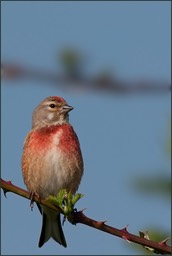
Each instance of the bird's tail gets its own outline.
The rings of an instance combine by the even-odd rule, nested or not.
[[[41,207],[42,209],[42,228],[38,247],[42,247],[44,243],[48,241],[51,237],[57,242],[65,247],[67,247],[66,241],[64,236],[61,224],[60,215],[61,214],[57,213],[50,209],[46,207]]]

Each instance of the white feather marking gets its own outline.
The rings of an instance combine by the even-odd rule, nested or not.
[[[50,112],[49,112],[47,116],[48,120],[52,120],[54,116],[54,113]]]
[[[68,174],[69,168],[64,167],[65,163],[64,156],[62,151],[60,150],[58,146],[63,130],[61,129],[54,135],[53,136],[52,141],[52,145],[51,147],[46,153],[43,160],[43,168],[41,171],[41,178],[39,183],[42,188],[42,192],[44,197],[46,197],[50,194],[52,194],[56,195],[59,190],[64,187],[66,183],[68,180]]]
[[[44,160],[45,160],[44,170],[42,170],[42,178],[41,180],[43,188],[44,196],[45,197],[46,197],[50,194],[52,194],[56,195],[59,190],[63,188],[68,181],[68,175],[69,169],[64,166],[65,161],[62,159],[64,159],[63,154],[57,147],[53,147],[46,155]]]
[[[62,129],[58,131],[53,137],[53,144],[56,146],[58,146],[60,138],[63,132]]]

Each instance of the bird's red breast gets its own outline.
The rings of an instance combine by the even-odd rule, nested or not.
[[[47,150],[50,147],[58,146],[58,148],[68,154],[74,153],[74,151],[77,151],[80,147],[79,143],[78,138],[71,125],[67,124],[63,124],[61,125],[57,125],[48,127],[44,127],[38,130],[34,130],[30,132],[26,140],[26,145],[28,141],[29,143],[30,150],[43,151]]]
[[[70,124],[66,123],[66,124],[50,126],[44,127],[37,130],[31,130],[27,137],[25,142],[23,155],[22,160],[22,167],[24,180],[29,190],[40,195],[56,194],[60,188],[65,188],[71,190],[74,194],[77,189],[82,175],[83,169],[83,162],[79,142],[76,134]]]

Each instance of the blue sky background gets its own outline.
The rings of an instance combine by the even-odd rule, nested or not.
[[[58,85],[53,87],[48,82],[3,80],[1,90],[2,121],[1,146],[1,175],[3,179],[12,181],[15,185],[25,188],[22,177],[21,168],[21,158],[24,139],[31,127],[31,118],[33,109],[46,97],[52,95],[63,96],[74,109],[70,114],[70,120],[79,137],[85,164],[85,172],[78,192],[86,195],[76,205],[78,210],[86,208],[85,214],[97,220],[107,220],[108,224],[120,229],[129,224],[128,230],[136,235],[141,230],[145,231],[155,227],[165,230],[170,230],[170,205],[167,199],[160,196],[145,195],[134,189],[133,183],[136,178],[147,177],[170,176],[170,161],[166,151],[166,144],[170,114],[170,92],[154,95],[113,95],[64,89]],[[133,79],[152,79],[169,83],[171,70],[170,61],[171,52],[170,1],[102,2],[73,2],[2,1],[1,8],[1,51],[2,62],[15,62],[19,64],[52,71],[61,70],[60,64],[57,60],[57,54],[65,47],[70,46],[84,53],[88,58],[85,73],[90,76],[107,69],[120,78],[129,81]],[[42,223],[41,217],[36,207],[32,213],[29,207],[29,201],[8,192],[7,198],[1,195],[1,255],[40,255],[117,254],[138,255],[138,251],[128,245],[121,239],[105,233],[80,224],[74,226],[66,221],[64,231],[68,245],[66,249],[51,240],[44,245],[41,249],[37,247]]]

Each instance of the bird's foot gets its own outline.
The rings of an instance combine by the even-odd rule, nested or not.
[[[66,220],[66,216],[63,216],[62,226],[64,226],[64,224]]]
[[[33,196],[34,198],[34,192],[31,192],[30,195],[30,206],[32,211],[33,211],[34,203]]]
[[[77,223],[76,218],[76,214],[74,213],[77,213],[77,209],[75,207],[69,216],[68,215],[68,220],[71,224],[76,225]]]
[[[74,208],[73,211],[75,214],[77,212],[77,208]]]
[[[34,195],[38,196],[38,200],[41,201],[41,200],[40,196],[36,193],[35,192],[31,192],[30,195],[30,206],[32,211],[33,211],[34,203]]]

